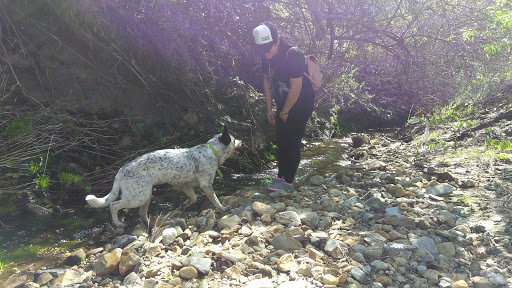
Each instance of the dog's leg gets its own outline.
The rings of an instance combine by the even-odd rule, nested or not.
[[[192,204],[196,202],[197,198],[197,197],[193,189],[193,187],[183,187],[182,190],[189,199],[182,204],[180,205],[179,209],[183,211],[184,210],[187,208]]]
[[[148,226],[149,226],[149,222],[148,215],[147,216],[148,209],[151,199],[151,197],[149,197],[147,201],[139,208],[139,215],[144,223]]]
[[[200,183],[200,187],[204,193],[213,204],[215,207],[222,211],[225,211],[229,209],[230,207],[223,206],[219,201],[213,189],[213,185],[210,183]]]
[[[125,208],[124,203],[121,201],[110,202],[110,208],[112,219],[114,226],[119,227],[124,227],[125,225],[121,222],[119,221],[118,216],[118,211],[123,208]]]

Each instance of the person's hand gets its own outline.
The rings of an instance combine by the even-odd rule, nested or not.
[[[289,114],[287,113],[280,113],[279,116],[283,121],[284,122],[286,122]]]
[[[267,111],[267,118],[269,122],[273,125],[275,125],[275,118],[274,113],[273,111],[269,111],[268,113]]]

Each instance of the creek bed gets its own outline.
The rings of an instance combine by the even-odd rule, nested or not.
[[[111,222],[109,209],[99,209],[87,208],[84,202],[66,206],[60,214],[55,213],[44,216],[33,215],[28,213],[20,213],[16,216],[5,219],[0,219],[9,229],[0,226],[0,265],[4,265],[0,273],[0,283],[4,282],[9,276],[31,264],[35,264],[37,269],[58,267],[62,265],[63,256],[77,248],[90,246],[101,247],[102,243],[94,243],[101,240],[97,233],[104,231],[103,225]],[[339,168],[345,164],[344,153],[351,142],[350,138],[313,141],[307,144],[302,153],[302,160],[296,176],[298,181],[303,181],[313,174],[322,175],[337,172]],[[223,179],[215,179],[214,188],[219,197],[228,195],[244,187],[262,185],[268,183],[276,174],[276,168],[270,164],[269,169],[253,174],[237,174],[225,175]],[[155,187],[149,215],[152,216],[171,212],[187,199],[183,193],[176,191],[178,197],[173,193],[166,193],[170,188],[165,186]],[[5,195],[0,198],[0,209],[11,209],[15,202],[9,195]],[[136,209],[129,209],[127,213],[120,210],[120,216],[125,217],[129,221],[137,221],[138,216]],[[198,209],[199,205],[211,205],[200,191],[195,191],[199,197],[198,203],[188,209]]]

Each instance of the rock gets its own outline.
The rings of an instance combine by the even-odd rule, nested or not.
[[[122,235],[117,237],[116,237],[112,245],[112,249],[119,248],[123,249],[128,245],[136,240],[137,240],[137,238],[136,236],[128,235]]]
[[[390,185],[386,185],[386,191],[393,196],[397,198],[402,197],[406,196],[406,192],[404,188],[399,184],[394,185],[392,184],[388,184]]]
[[[439,251],[438,251],[434,241],[433,239],[425,236],[418,239],[412,241],[412,244],[416,247],[421,250],[427,251],[434,256],[439,255]]]
[[[228,229],[236,226],[240,224],[241,223],[241,219],[236,215],[226,215],[219,220],[218,225],[219,228],[222,229],[228,228]]]
[[[145,271],[145,278],[151,278],[155,277],[159,273],[162,268],[162,266],[160,265],[154,265]]]
[[[371,264],[374,270],[378,272],[379,271],[384,270],[384,271],[388,269],[388,264],[380,260],[374,260]]]
[[[42,285],[44,285],[48,283],[55,278],[49,273],[42,273],[38,278],[38,279],[34,281],[37,281],[37,284]]]
[[[186,260],[185,264],[188,266],[193,266],[197,271],[198,275],[202,277],[202,276],[206,275],[210,272],[212,260],[209,258],[194,257],[190,257]]]
[[[453,282],[451,287],[454,288],[468,288],[469,286],[464,280],[460,280],[455,282]]]
[[[383,162],[378,160],[371,159],[361,163],[364,168],[369,171],[383,170],[385,169],[387,165]]]
[[[353,147],[356,148],[358,148],[364,145],[369,145],[370,143],[370,139],[368,135],[364,134],[359,134],[351,137]]]
[[[441,254],[447,257],[454,257],[455,255],[455,247],[452,242],[446,242],[442,243],[436,244],[436,247],[440,254]]]
[[[161,244],[149,243],[148,247],[147,248],[146,253],[145,255],[149,257],[154,257],[160,254],[162,250],[162,246]]]
[[[119,264],[119,271],[120,275],[124,276],[128,274],[141,260],[139,256],[137,255],[133,249],[128,247],[128,248],[123,249],[122,253],[121,254],[121,258]]]
[[[393,280],[389,277],[385,275],[378,275],[375,280],[375,282],[380,283],[382,286],[387,287],[392,285],[393,284]]]
[[[239,279],[242,275],[242,271],[238,266],[234,265],[225,270],[222,274],[222,277],[230,279],[235,280]]]
[[[26,206],[27,210],[31,213],[35,214],[39,216],[48,216],[52,214],[52,210],[41,206],[33,203],[27,203]]]
[[[399,217],[397,218],[402,219],[406,217],[400,213],[398,207],[390,207],[385,209],[386,214],[390,214],[388,215]]]
[[[382,245],[375,245],[373,246],[365,247],[363,255],[368,259],[373,260],[380,260],[383,254],[384,248]]]
[[[473,283],[473,287],[476,288],[493,288],[495,287],[488,279],[484,277],[476,276],[477,277],[472,277],[471,280]]]
[[[16,288],[21,287],[26,283],[33,279],[34,279],[35,264],[32,264],[20,272],[16,274],[11,275],[3,284],[3,287],[10,288]]]
[[[352,267],[350,271],[353,277],[360,283],[365,284],[369,282],[369,279],[367,275],[359,268],[355,266],[353,267]]]
[[[302,244],[292,236],[288,233],[281,233],[276,235],[276,236],[272,238],[271,243],[276,249],[291,252],[302,249]]]
[[[295,271],[298,269],[298,264],[296,263],[292,254],[286,254],[279,258],[276,263],[277,265],[277,269],[282,272],[286,272]]]
[[[48,274],[44,276],[45,279],[49,279],[48,275],[52,278],[55,279],[66,271],[66,269],[45,269],[47,270],[42,270],[34,273],[34,282],[38,283],[39,282],[39,278],[44,274]]]
[[[162,243],[165,245],[169,245],[174,242],[178,235],[176,228],[172,227],[173,228],[168,228],[163,230],[162,233]]]
[[[94,263],[94,267],[97,275],[107,275],[116,272],[118,272],[121,255],[123,250],[119,248],[116,248],[112,250],[112,251],[101,256],[98,261]]]
[[[346,257],[348,251],[347,247],[344,246],[345,244],[339,241],[331,239],[328,239],[324,247],[324,251],[332,257],[336,259],[340,259]]]
[[[321,176],[319,175],[315,175],[313,176],[309,179],[309,180],[311,184],[315,186],[319,186],[323,184],[324,180],[325,179]]]
[[[187,266],[179,270],[179,276],[183,279],[188,280],[193,279],[197,279],[198,277],[198,272],[195,268],[191,266]]]
[[[319,223],[320,219],[317,212],[300,212],[299,215],[300,222],[309,227],[313,229],[317,227]]]
[[[368,207],[369,210],[376,213],[380,213],[384,212],[385,209],[387,204],[380,199],[381,198],[372,197],[364,202],[365,207]]]
[[[272,216],[276,213],[275,209],[268,205],[260,202],[253,202],[251,206],[252,209],[254,213],[261,217],[262,216],[265,214]]]
[[[453,193],[453,188],[451,185],[444,183],[442,184],[426,188],[426,193],[429,194],[440,197],[444,197],[448,196]]]
[[[296,226],[301,225],[301,220],[299,216],[296,212],[292,211],[283,211],[285,212],[280,212],[275,214],[275,221],[279,223],[287,226],[289,225]]]
[[[86,275],[85,275],[79,271],[71,269],[68,269],[62,274],[58,277],[52,282],[52,286],[55,285],[59,284],[63,286],[64,286],[81,283],[83,279]]]
[[[336,276],[329,274],[327,274],[323,276],[323,281],[322,281],[324,285],[331,285],[336,286],[338,285],[340,281],[339,281],[338,277],[334,277]]]
[[[140,281],[140,279],[136,273],[134,272],[132,272],[126,276],[122,282],[123,286],[132,286],[136,283]]]

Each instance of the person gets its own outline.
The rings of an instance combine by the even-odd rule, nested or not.
[[[266,187],[268,191],[277,191],[283,189],[287,191],[294,191],[293,183],[301,158],[301,147],[307,123],[313,112],[315,95],[310,78],[304,75],[308,72],[304,54],[300,49],[286,42],[278,33],[277,29],[273,23],[267,21],[256,27],[253,31],[255,45],[254,49],[257,55],[261,58],[264,75],[263,80],[264,94],[266,101],[267,119],[276,127],[278,162],[278,171],[277,176],[271,184]],[[275,99],[277,116],[274,113],[272,99]]]

